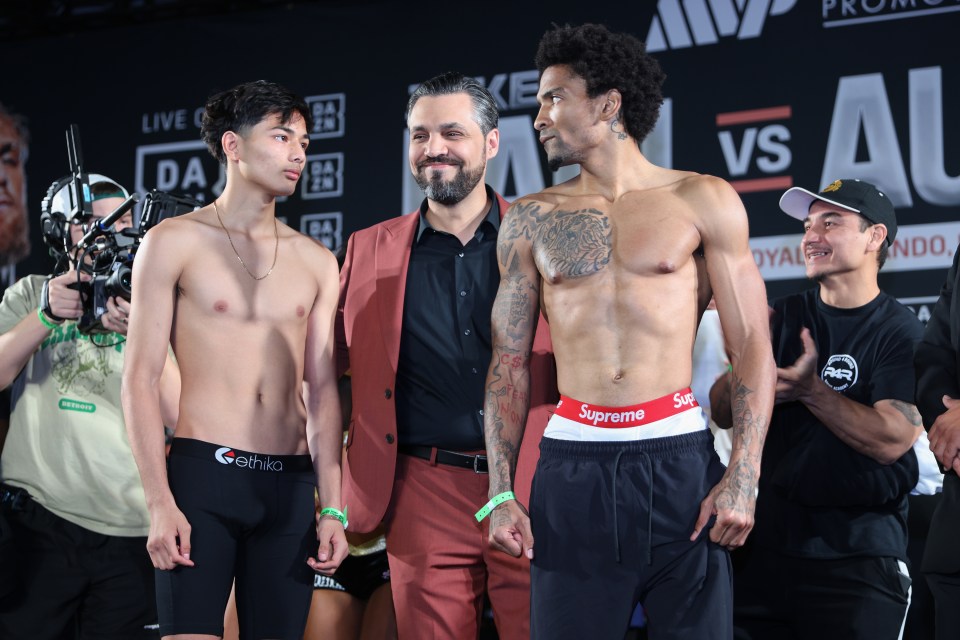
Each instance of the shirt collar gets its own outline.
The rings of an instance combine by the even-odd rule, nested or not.
[[[475,238],[480,238],[486,225],[489,224],[492,228],[494,232],[499,232],[501,219],[501,215],[498,197],[489,185],[484,185],[487,196],[491,203],[491,205],[486,216],[479,226],[475,234]],[[426,214],[428,207],[428,200],[424,199],[421,205],[418,213],[419,217],[418,229],[415,238],[415,244],[419,243],[424,233],[428,229],[433,229],[428,220]]]

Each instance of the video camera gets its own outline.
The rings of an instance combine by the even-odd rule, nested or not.
[[[83,312],[78,322],[78,330],[85,334],[109,332],[102,326],[101,317],[107,310],[107,300],[111,297],[120,297],[129,301],[131,296],[132,265],[138,248],[147,231],[163,219],[191,211],[201,206],[200,202],[190,197],[152,190],[145,195],[137,226],[118,231],[113,229],[114,223],[134,207],[140,199],[138,195],[123,193],[127,197],[118,208],[100,220],[93,219],[91,177],[106,182],[104,176],[89,176],[83,171],[78,128],[72,124],[67,132],[68,157],[71,173],[51,184],[42,203],[41,230],[44,242],[55,261],[53,277],[69,271],[71,261],[76,265],[78,280],[73,286],[81,292]],[[85,233],[76,244],[71,243],[70,224],[83,226]],[[81,272],[91,274],[91,281],[83,282],[79,276]]]

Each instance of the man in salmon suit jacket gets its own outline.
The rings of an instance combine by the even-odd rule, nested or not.
[[[351,372],[353,408],[346,444],[343,491],[351,531],[367,532],[383,522],[400,639],[477,639],[486,592],[501,640],[529,638],[529,561],[494,551],[487,544],[487,521],[478,522],[474,514],[489,498],[483,426],[484,383],[491,356],[490,316],[499,281],[495,248],[500,221],[509,204],[484,183],[486,164],[500,147],[496,101],[477,80],[448,72],[425,82],[408,99],[409,165],[426,198],[418,210],[357,232],[349,239],[342,272],[337,329],[339,373]],[[531,355],[530,413],[516,471],[517,498],[526,503],[548,412],[557,402],[555,370],[546,322],[541,321]]]

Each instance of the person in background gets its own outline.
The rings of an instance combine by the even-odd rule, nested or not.
[[[960,300],[956,293],[960,284],[960,247],[958,247],[937,301],[914,356],[916,375],[916,402],[928,434],[931,449],[944,472],[942,493],[931,519],[921,567],[934,598],[936,640],[954,640],[960,636],[960,547],[957,540],[960,535],[960,400]]]
[[[25,276],[7,290],[0,305],[0,389],[12,385],[13,408],[10,431],[0,462],[0,512],[9,525],[12,539],[0,550],[0,563],[5,569],[0,589],[10,591],[0,603],[0,638],[11,640],[50,638],[158,638],[156,604],[151,563],[145,547],[149,524],[145,496],[129,445],[120,404],[122,367],[127,353],[127,322],[134,305],[120,297],[110,298],[101,320],[104,332],[81,334],[76,323],[86,306],[77,284],[91,279],[74,252],[68,270],[58,276]],[[89,226],[113,212],[129,194],[114,180],[90,173],[93,217],[82,224],[63,223],[73,251]],[[158,382],[159,411],[165,425],[176,426],[180,383],[176,365],[165,350]],[[117,231],[132,226],[129,212],[114,224]],[[62,191],[51,207],[65,213]]]
[[[28,158],[30,137],[25,118],[11,111],[0,102],[0,267],[9,267],[29,255],[30,247],[28,234],[29,230],[26,201],[27,189],[25,167]],[[13,270],[4,271],[7,277],[2,278],[2,285],[8,286],[13,283]]]
[[[24,117],[11,111],[0,102],[0,295],[16,281],[16,263],[29,255],[30,248],[28,235],[27,196],[25,166],[29,153],[29,131]],[[2,389],[0,393],[0,451],[2,448],[9,424],[10,404],[10,389]]]
[[[807,276],[817,286],[773,301],[771,321],[774,356],[778,365],[776,403],[764,451],[755,526],[750,545],[735,555],[734,620],[737,638],[793,638],[814,640],[825,636],[869,640],[900,638],[909,604],[911,581],[907,565],[907,496],[919,481],[918,462],[913,447],[922,430],[914,399],[913,350],[923,329],[915,314],[879,288],[878,276],[897,231],[896,213],[887,195],[869,182],[840,178],[816,193],[794,186],[780,198],[781,210],[804,224],[801,245]],[[715,403],[714,417],[722,427],[730,418]],[[714,388],[727,393],[723,378]]]

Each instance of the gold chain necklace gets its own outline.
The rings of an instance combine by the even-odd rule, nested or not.
[[[276,218],[274,218],[275,244],[275,248],[273,262],[269,270],[263,276],[256,276],[249,270],[242,259],[233,242],[230,234],[223,222],[217,205],[217,201],[214,200],[215,211],[220,225],[225,232],[231,247],[243,269],[247,272],[250,277],[257,281],[262,280],[271,274],[276,264],[278,256],[278,249],[279,245],[278,230]]]

